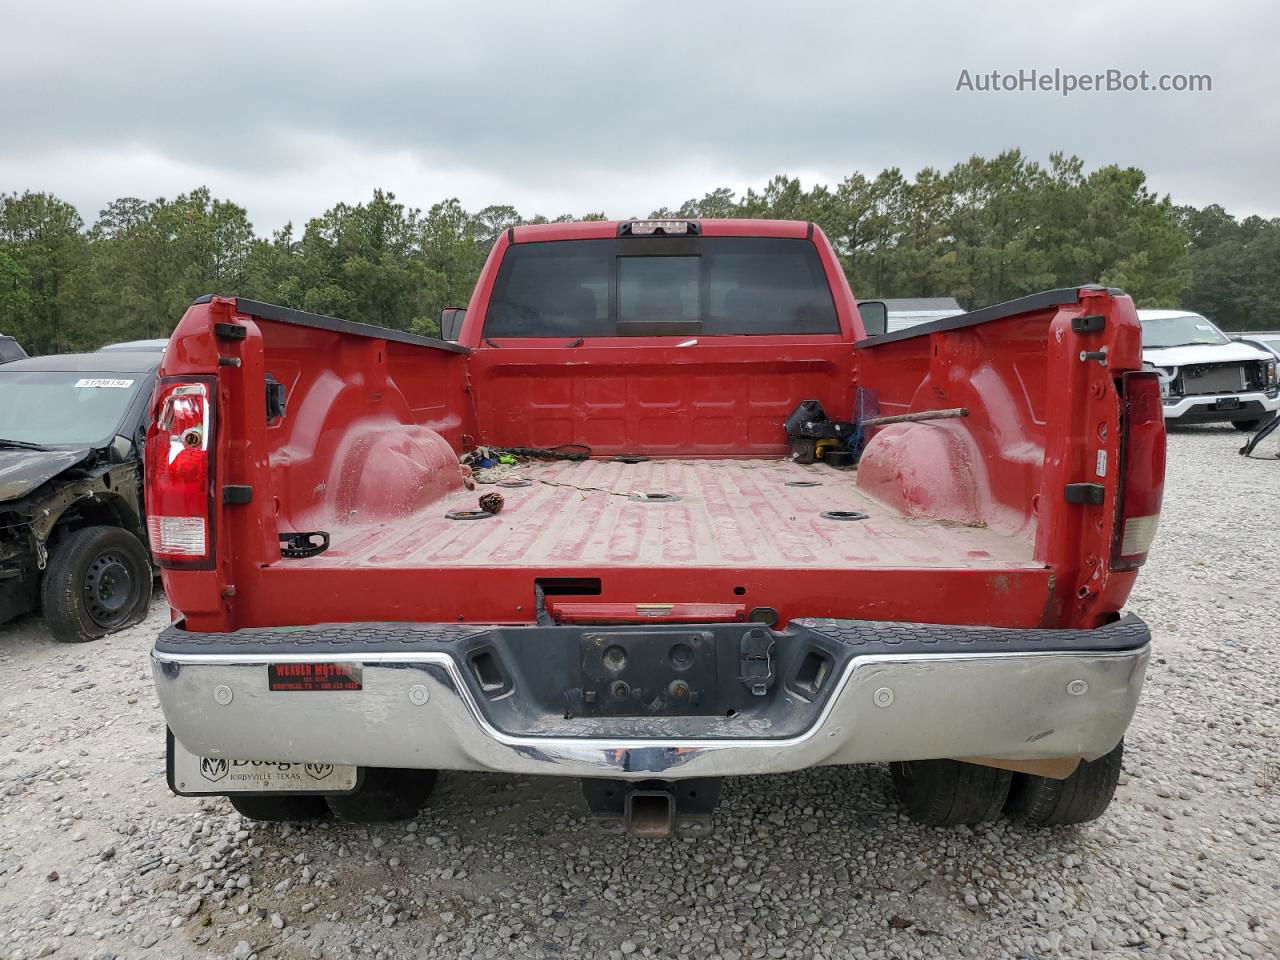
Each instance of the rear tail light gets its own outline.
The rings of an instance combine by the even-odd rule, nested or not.
[[[1132,372],[1124,375],[1121,384],[1123,406],[1121,440],[1120,495],[1112,564],[1113,570],[1134,570],[1145,562],[1157,530],[1164,486],[1166,437],[1158,376],[1152,372]]]
[[[187,379],[159,382],[154,405],[154,418],[146,439],[145,474],[147,520],[150,545],[157,562],[164,567],[212,567],[213,447],[214,414],[213,405],[214,380]]]

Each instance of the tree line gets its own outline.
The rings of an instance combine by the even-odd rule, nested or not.
[[[813,220],[832,240],[856,294],[862,298],[952,296],[969,309],[1048,288],[1096,282],[1126,289],[1140,306],[1186,307],[1204,313],[1228,330],[1280,327],[1280,219],[1235,218],[1218,206],[1182,207],[1151,191],[1141,170],[1110,165],[1087,171],[1079,157],[1054,154],[1042,165],[1013,149],[990,159],[975,156],[945,172],[927,167],[910,179],[897,168],[805,188],[798,179],[780,176],[740,196],[725,187],[650,215],[681,217],[761,217]],[[469,212],[454,198],[417,210],[378,189],[366,203],[339,203],[297,229],[290,223],[267,238],[257,235],[244,208],[199,188],[170,200],[117,199],[87,225],[73,205],[45,192],[0,195],[0,332],[16,336],[31,354],[92,349],[107,342],[166,336],[194,297],[209,292],[250,297],[313,312],[434,335],[441,307],[465,304],[493,240],[513,224],[548,222],[502,205]],[[602,219],[599,213],[553,219]]]

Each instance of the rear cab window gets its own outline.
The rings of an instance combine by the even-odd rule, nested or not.
[[[815,246],[804,238],[700,237],[567,240],[525,243],[509,247],[496,279],[483,325],[484,338],[549,338],[655,336],[832,335],[840,333],[835,303]]]

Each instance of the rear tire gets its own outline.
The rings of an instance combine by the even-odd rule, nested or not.
[[[153,576],[146,550],[136,536],[121,527],[93,526],[71,532],[53,552],[44,575],[41,591],[43,613],[55,638],[62,642],[75,643],[92,641],[138,622],[145,616],[152,596]]]
[[[1073,774],[1062,781],[1028,774],[1016,774],[1005,810],[1012,817],[1023,820],[1030,826],[1057,826],[1085,823],[1098,818],[1105,812],[1113,798],[1121,770],[1124,744],[1122,739],[1112,751],[1094,761],[1082,761]]]
[[[330,810],[341,819],[354,822],[372,823],[405,820],[415,817],[433,790],[438,771],[394,768],[365,768],[362,785],[351,795],[325,797]]]
[[[933,826],[946,826],[983,823],[992,820],[999,814],[1007,799],[1012,776],[1009,771],[946,759],[891,763],[891,770],[896,794],[914,821]]]
[[[256,821],[271,822],[303,821],[316,819],[326,816],[329,812],[324,798],[319,796],[296,796],[286,795],[270,796],[228,795],[231,805],[243,816]]]

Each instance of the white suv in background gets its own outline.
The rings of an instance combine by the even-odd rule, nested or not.
[[[1205,317],[1187,310],[1138,310],[1143,332],[1143,355],[1145,366],[1156,371],[1160,379],[1164,416],[1168,423],[1229,422],[1242,431],[1254,431],[1271,420],[1280,406],[1280,386],[1277,382],[1277,360],[1272,354],[1244,343],[1234,342]]]

